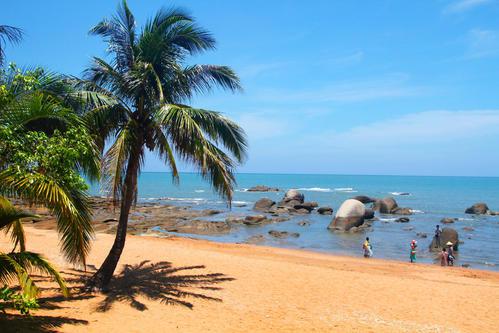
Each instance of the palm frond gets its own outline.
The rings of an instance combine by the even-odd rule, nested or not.
[[[50,178],[37,175],[30,175],[20,176],[16,174],[11,170],[8,169],[0,172],[0,190],[3,194],[15,196],[25,200],[46,205],[56,216],[58,232],[61,234],[61,248],[67,260],[71,263],[85,265],[86,257],[90,250],[90,242],[93,235],[93,229],[91,223],[91,214],[89,208],[88,196],[82,191],[74,189],[66,189]]]
[[[67,288],[65,280],[53,266],[39,254],[31,252],[0,253],[0,282],[7,284],[11,283],[17,280],[23,291],[23,293],[31,297],[35,297],[38,293],[38,288],[31,278],[30,274],[35,272],[47,275],[53,278],[58,284],[64,296],[69,296],[69,292]]]
[[[5,58],[5,50],[4,52],[5,44],[8,42],[12,44],[17,44],[22,40],[23,34],[24,34],[22,29],[15,27],[7,25],[0,25],[0,65],[2,65]]]

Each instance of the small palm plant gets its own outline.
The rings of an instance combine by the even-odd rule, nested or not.
[[[40,255],[36,253],[26,251],[26,243],[25,234],[20,219],[37,216],[14,207],[11,202],[4,197],[0,196],[0,231],[2,230],[9,234],[14,244],[12,251],[8,253],[0,251],[0,280],[5,286],[0,292],[0,299],[5,303],[11,302],[22,314],[29,314],[29,311],[38,307],[36,300],[38,293],[38,289],[31,276],[32,273],[39,273],[48,275],[54,279],[58,284],[64,296],[68,296],[69,294],[65,281],[56,269],[46,260]],[[22,293],[17,293],[6,286],[16,282],[21,287]],[[19,244],[19,251],[15,251]],[[3,306],[0,302],[0,310]]]
[[[0,25],[0,67],[3,63],[5,58],[5,53],[4,49],[7,42],[14,44],[16,44],[20,42],[23,36],[23,31],[19,28],[7,25]]]

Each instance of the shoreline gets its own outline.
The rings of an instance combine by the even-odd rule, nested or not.
[[[94,332],[112,330],[137,332],[141,331],[224,332],[306,331],[351,332],[359,331],[394,332],[493,332],[499,322],[499,274],[491,271],[410,263],[374,258],[368,259],[319,253],[307,250],[287,249],[247,244],[229,244],[175,236],[164,238],[129,235],[117,272],[129,264],[129,275],[120,275],[113,283],[117,287],[106,294],[81,295],[76,292],[71,300],[53,302],[54,291],[45,291],[42,295],[42,308],[34,313],[34,322],[39,318],[65,321],[56,328],[63,332]],[[59,253],[57,234],[53,231],[26,226],[28,250],[42,253],[64,272],[66,278],[91,273],[104,259],[112,244],[113,235],[97,232],[88,261],[88,273],[71,270]],[[169,262],[162,274],[166,275],[165,279],[146,269],[148,263],[139,265],[145,261],[152,263]],[[11,315],[0,321],[1,332],[22,322]],[[3,249],[9,242],[3,234],[0,238],[0,245]],[[148,287],[149,278],[157,282]],[[169,288],[158,294],[157,288]],[[105,311],[97,310],[106,304]]]

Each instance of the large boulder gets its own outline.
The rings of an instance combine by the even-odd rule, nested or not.
[[[295,189],[291,189],[286,192],[284,197],[283,200],[285,202],[294,201],[298,201],[299,203],[303,203],[304,201],[304,195]]]
[[[272,200],[268,198],[261,198],[263,199],[259,199],[254,205],[253,210],[263,212],[269,212],[274,205],[275,205],[275,201]]]
[[[338,210],[335,217],[328,227],[328,229],[343,231],[348,231],[352,228],[361,226],[364,222],[365,211],[365,207],[363,203],[357,200],[353,199],[345,200]]]
[[[437,251],[442,249],[442,247],[446,245],[446,243],[450,241],[453,245],[453,249],[458,252],[459,238],[458,233],[455,229],[447,227],[443,227],[440,237],[440,244],[437,243],[435,236],[434,236],[430,245],[430,251]]]
[[[472,206],[466,209],[465,212],[467,214],[472,214],[481,215],[489,213],[490,210],[489,209],[486,203],[477,203]]]
[[[263,185],[259,185],[251,187],[246,191],[250,192],[279,192],[279,189],[277,188],[270,187]]]
[[[373,219],[375,217],[375,213],[374,210],[370,209],[371,208],[367,208],[365,209],[364,218],[367,219]]]
[[[357,200],[365,204],[369,203],[373,203],[377,201],[377,200],[378,199],[363,195],[359,195],[352,198],[353,199]]]
[[[303,202],[303,203],[295,205],[294,206],[293,208],[297,210],[305,209],[306,210],[309,212],[310,212],[316,208],[317,206],[318,208],[318,203],[316,202]]]
[[[263,224],[268,223],[268,221],[265,215],[255,215],[251,216],[246,216],[243,221],[244,224],[247,225],[259,225]]]

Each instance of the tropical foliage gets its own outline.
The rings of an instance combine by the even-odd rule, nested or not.
[[[80,82],[81,95],[88,101],[85,117],[95,131],[99,146],[103,151],[105,142],[112,142],[103,159],[103,175],[115,200],[121,200],[120,215],[116,239],[107,258],[92,280],[93,285],[100,288],[108,283],[115,269],[125,243],[127,224],[130,208],[137,197],[137,181],[147,150],[157,153],[171,170],[174,181],[178,180],[176,156],[197,166],[200,172],[230,204],[235,181],[233,171],[236,165],[244,160],[246,141],[244,131],[235,123],[220,113],[191,107],[185,104],[197,94],[208,92],[217,87],[233,91],[241,90],[239,79],[232,69],[226,66],[210,65],[185,65],[189,57],[215,48],[215,41],[210,33],[196,25],[192,16],[179,9],[160,9],[141,29],[137,28],[135,18],[124,0],[114,17],[102,20],[89,33],[102,37],[108,45],[109,60],[94,57],[92,65],[85,72],[85,81]]]
[[[84,122],[74,111],[75,99],[67,97],[71,90],[63,78],[38,69],[23,71],[12,65],[0,71],[0,229],[9,234],[13,243],[12,252],[0,252],[0,282],[6,285],[19,284],[21,293],[6,287],[2,290],[0,298],[5,302],[10,303],[22,313],[27,313],[37,307],[36,299],[38,289],[31,276],[35,272],[51,276],[59,285],[64,295],[68,294],[64,280],[53,266],[40,255],[26,250],[26,239],[21,219],[35,216],[14,206],[6,197],[21,199],[26,203],[46,206],[57,216],[57,228],[61,236],[62,251],[70,262],[84,265],[89,250],[92,233],[91,218],[86,190],[87,186],[81,175],[82,172],[94,177],[98,176],[98,154]]]

